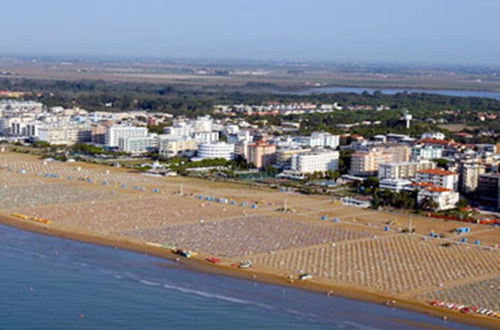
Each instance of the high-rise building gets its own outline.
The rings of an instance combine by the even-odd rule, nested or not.
[[[430,183],[434,186],[451,190],[456,191],[458,187],[458,174],[454,172],[448,171],[441,169],[428,169],[424,170],[417,171],[416,180],[417,183]]]
[[[276,145],[263,141],[258,141],[255,143],[248,145],[248,161],[253,164],[258,168],[268,167],[276,163]]]
[[[78,142],[91,142],[91,128],[88,126],[72,126],[46,125],[38,128],[38,136],[36,140],[45,141],[51,144],[60,145],[70,145],[74,144]]]
[[[322,150],[324,151],[311,151],[313,152],[295,154],[292,156],[291,163],[291,170],[295,172],[307,174],[307,173],[322,172],[328,171],[330,170],[334,171],[338,170],[339,166],[339,151]]]
[[[332,149],[336,149],[339,145],[340,138],[339,135],[333,135],[329,133],[323,132],[314,132],[309,136],[298,137],[298,142],[306,147],[312,148],[319,147],[323,148],[327,147]]]
[[[471,193],[475,191],[478,186],[479,182],[479,176],[485,172],[485,167],[478,163],[463,163],[460,168],[459,185],[460,191],[467,193]]]
[[[418,171],[426,169],[431,169],[435,168],[435,163],[430,161],[424,161],[420,162],[412,162],[390,163],[379,164],[378,175],[379,179],[410,179],[415,177]]]
[[[486,205],[500,209],[500,173],[486,173],[480,175],[477,188],[475,192],[475,196],[485,205]]]
[[[119,147],[119,138],[138,137],[143,137],[147,136],[148,131],[146,127],[125,126],[117,125],[112,125],[114,126],[107,127],[105,135],[105,142],[106,146],[111,147]]]
[[[380,164],[389,163],[397,163],[409,161],[411,149],[405,145],[390,145],[388,146],[379,146],[373,147],[368,150],[356,151],[351,157],[351,163],[350,174],[360,176],[372,176],[377,175]]]
[[[286,168],[290,167],[293,155],[311,152],[311,149],[295,148],[281,148],[276,150],[276,163],[282,167]]]
[[[118,141],[118,150],[133,154],[139,154],[144,153],[155,150],[158,145],[157,136],[150,135],[146,136],[138,136],[120,137]]]
[[[198,148],[198,144],[195,140],[179,136],[159,135],[159,153],[163,156],[168,158],[173,157],[181,156],[190,157],[194,156]]]

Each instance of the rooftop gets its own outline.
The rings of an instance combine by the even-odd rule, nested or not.
[[[453,190],[445,188],[433,186],[425,189],[428,191],[435,192],[446,192],[451,191]]]
[[[428,174],[437,175],[447,176],[448,175],[456,175],[456,173],[454,172],[449,171],[440,169],[426,169],[418,171],[418,173]]]

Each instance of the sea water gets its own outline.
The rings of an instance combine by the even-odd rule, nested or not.
[[[472,327],[435,318],[422,314],[389,307],[299,290],[188,270],[176,263],[142,254],[26,232],[0,225],[0,329],[346,329],[413,329],[425,326],[441,326],[459,329],[472,329]]]

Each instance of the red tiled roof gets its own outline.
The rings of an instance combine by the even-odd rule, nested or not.
[[[468,133],[462,132],[460,133],[456,133],[455,136],[468,137],[472,137],[473,135]]]
[[[453,190],[441,187],[433,186],[425,189],[432,192],[444,192],[451,191]]]
[[[419,141],[422,143],[427,144],[434,144],[445,145],[449,145],[453,143],[453,141],[447,140],[441,140],[429,138],[425,139]]]
[[[430,187],[434,186],[434,184],[430,182],[416,182],[412,183],[413,186],[422,187]]]
[[[418,173],[428,174],[437,175],[443,175],[441,176],[450,175],[454,175],[457,173],[440,169],[426,169],[418,171]]]

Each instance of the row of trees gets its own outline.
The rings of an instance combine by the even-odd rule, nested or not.
[[[389,106],[392,110],[379,112],[365,111],[363,116],[358,112],[350,119],[350,115],[343,111],[346,120],[357,120],[362,117],[368,120],[380,120],[384,121],[395,118],[402,108],[409,108],[415,116],[426,118],[438,111],[446,110],[475,111],[500,111],[500,100],[474,97],[459,97],[422,93],[399,93],[392,95],[376,92],[372,94],[368,93],[331,93],[306,95],[286,94],[278,94],[262,92],[258,93],[250,93],[228,90],[224,87],[213,87],[209,90],[196,88],[192,86],[176,86],[148,83],[115,82],[82,80],[78,81],[21,79],[7,77],[0,79],[0,89],[25,91],[37,93],[42,92],[41,97],[34,94],[30,97],[39,100],[50,106],[55,105],[71,106],[76,105],[92,110],[102,110],[107,103],[113,105],[105,110],[132,110],[141,109],[193,116],[205,113],[210,113],[214,104],[259,103],[269,101],[290,102],[332,103],[337,102],[343,105],[364,104],[374,106],[382,104]],[[310,119],[321,118],[320,122],[329,127],[336,122],[314,116]],[[248,91],[248,86],[241,86],[242,90]],[[458,120],[472,120],[472,118],[458,118]]]
[[[386,189],[382,190],[378,188],[375,188],[372,193],[372,207],[377,208],[384,206],[390,206],[395,208],[399,208],[417,210],[417,191],[408,191],[394,192]],[[435,209],[438,206],[433,205]]]

